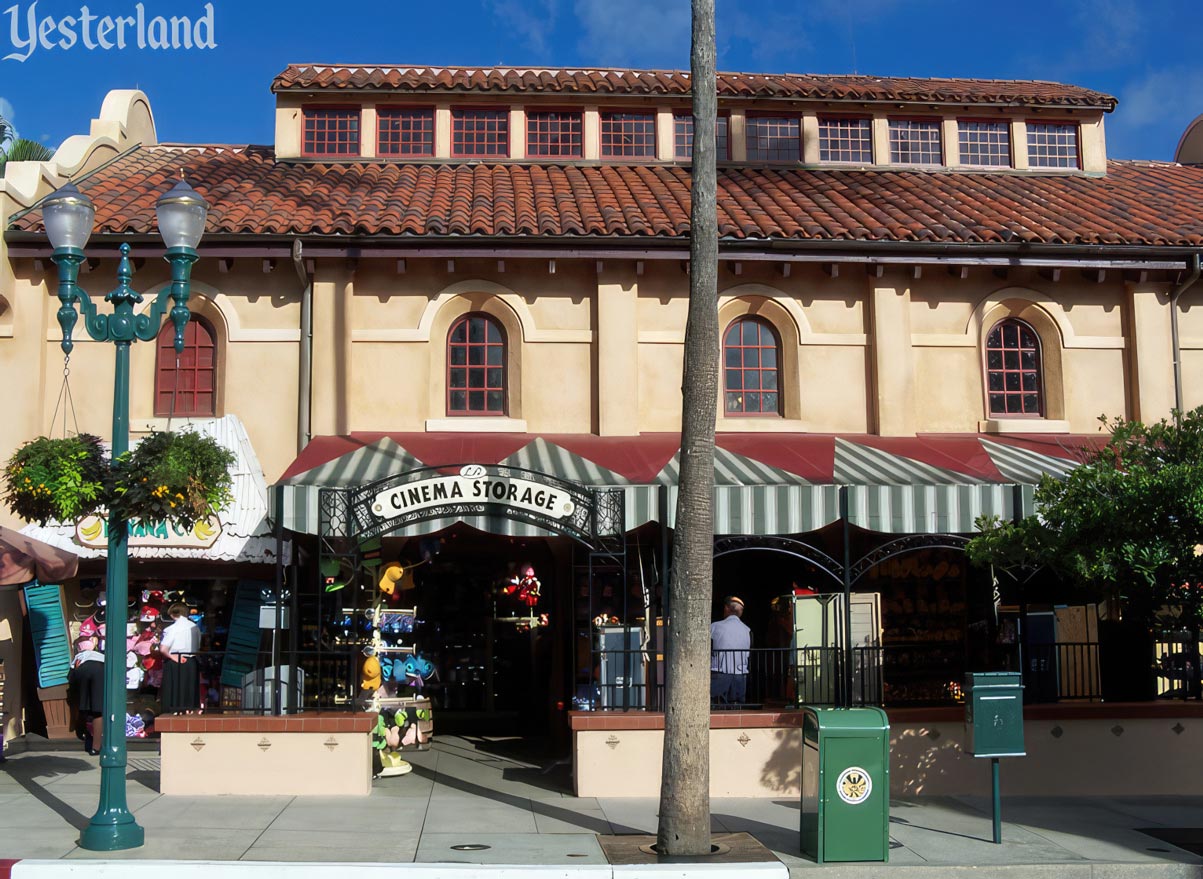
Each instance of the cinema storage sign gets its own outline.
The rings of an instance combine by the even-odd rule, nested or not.
[[[486,505],[524,511],[543,517],[560,520],[570,517],[578,506],[567,491],[535,479],[492,472],[482,465],[464,465],[457,474],[423,478],[391,487],[377,493],[371,501],[371,510],[377,516],[384,519],[407,517],[449,506],[472,505]]]
[[[463,521],[482,530],[497,531],[500,518],[576,539],[591,547],[624,534],[625,496],[622,488],[594,488],[553,475],[504,464],[484,465],[475,463],[423,467],[391,475],[358,486],[322,488],[319,496],[321,533],[333,537],[366,538],[388,534],[424,521]]]

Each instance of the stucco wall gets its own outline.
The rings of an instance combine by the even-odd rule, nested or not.
[[[1203,734],[1203,719],[1197,718],[1031,720],[1025,724],[1026,757],[1003,759],[1001,773],[1003,793],[1009,796],[1140,796],[1196,795],[1203,762],[1199,739]],[[890,791],[895,795],[941,795],[986,794],[990,788],[990,761],[963,754],[963,723],[891,723]],[[801,734],[797,728],[781,729],[712,729],[710,735],[711,797],[799,797]],[[664,731],[660,730],[576,731],[574,760],[577,796],[658,797]],[[1122,763],[1125,772],[1107,771]]]
[[[313,434],[456,428],[445,412],[445,334],[457,316],[479,308],[497,316],[508,329],[513,427],[531,432],[628,434],[678,431],[688,275],[675,260],[607,260],[554,260],[507,260],[385,259],[314,260]],[[926,268],[918,278],[897,268],[878,277],[861,267],[844,267],[833,277],[817,265],[800,266],[786,276],[772,263],[723,264],[720,287],[723,330],[737,315],[756,314],[772,323],[784,348],[781,378],[786,411],[781,419],[719,418],[719,430],[912,433],[977,431],[985,418],[981,342],[993,321],[1014,312],[1039,316],[1046,373],[1063,378],[1046,386],[1052,428],[1093,434],[1099,415],[1161,417],[1172,396],[1172,360],[1159,342],[1165,332],[1163,284],[1135,288],[1118,279],[1099,284],[1072,272],[1051,285],[1034,271],[1020,270],[1005,279],[983,269],[957,276]],[[198,262],[192,306],[213,324],[219,339],[220,412],[242,416],[270,480],[296,456],[302,287],[289,261],[248,258]],[[20,259],[0,319],[0,367],[23,378],[0,430],[0,453],[47,429],[62,378],[51,264]],[[78,330],[71,378],[81,428],[107,434],[111,412],[112,347],[91,342]],[[138,344],[132,358],[131,417],[134,432],[165,425],[153,415],[154,346]],[[1187,405],[1203,404],[1203,308],[1183,309],[1184,383]],[[134,277],[138,288],[153,293],[167,280],[164,264],[148,259]],[[104,258],[81,281],[97,293],[113,286],[115,259]]]

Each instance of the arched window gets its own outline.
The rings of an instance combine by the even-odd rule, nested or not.
[[[193,313],[185,327],[185,346],[179,356],[178,369],[174,346],[175,326],[170,320],[166,321],[157,338],[156,346],[157,350],[154,411],[156,416],[192,416],[211,417],[217,415],[216,351],[215,334],[209,321]]]
[[[477,415],[504,416],[507,410],[506,357],[505,336],[500,326],[492,317],[476,312],[459,318],[451,327],[448,338],[447,365],[448,415]]]
[[[778,415],[781,411],[779,383],[779,345],[775,332],[767,322],[757,318],[743,317],[732,322],[725,333],[723,345],[725,413],[735,415]]]
[[[1017,319],[1009,318],[1000,321],[992,328],[986,339],[986,373],[989,416],[1042,416],[1044,412],[1043,402],[1041,353],[1039,336],[1031,326]]]

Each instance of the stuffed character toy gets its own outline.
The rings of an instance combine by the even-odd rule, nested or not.
[[[99,632],[99,628],[94,616],[90,616],[81,623],[79,637],[84,638],[94,638],[98,636]]]
[[[401,744],[401,730],[395,726],[388,726],[385,731],[385,743],[388,749],[397,749]]]
[[[405,576],[406,570],[401,564],[394,562],[385,566],[382,572],[378,585],[378,587],[382,593],[390,597],[394,595],[399,588],[398,584],[402,581]]]
[[[145,738],[146,734],[145,723],[144,719],[140,714],[126,715],[126,738]]]
[[[400,754],[395,751],[386,750],[381,753],[381,770],[378,775],[381,777],[389,777],[403,775],[412,771],[412,766],[408,762],[401,758]]]
[[[139,616],[140,622],[154,622],[158,620],[160,615],[160,609],[150,604],[144,604],[141,609]]]
[[[535,576],[534,567],[526,566],[523,571],[517,586],[517,597],[529,607],[533,607],[539,602],[541,583]]]
[[[380,661],[374,656],[368,656],[363,663],[362,672],[361,689],[368,691],[373,691],[380,688],[382,684],[382,671]]]

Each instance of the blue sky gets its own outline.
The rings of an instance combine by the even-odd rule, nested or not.
[[[138,87],[149,93],[162,141],[270,144],[273,134],[271,78],[289,62],[384,63],[456,65],[689,67],[689,0],[461,0],[456,4],[363,0],[344,4],[306,0],[213,0],[216,48],[211,50],[87,49],[80,35],[72,48],[35,49],[25,61],[0,60],[0,113],[9,117],[22,135],[55,146],[70,134],[86,132],[108,89]],[[1107,119],[1108,152],[1114,158],[1170,159],[1184,127],[1203,110],[1203,62],[1196,46],[1197,4],[1181,0],[1016,0],[1005,4],[907,0],[718,0],[719,68],[728,70],[1053,80],[1090,87],[1119,97],[1119,109]],[[37,19],[80,17],[81,0],[7,0],[16,6],[0,15],[0,55],[19,53],[31,7]],[[144,0],[145,15],[203,16],[203,0]],[[89,11],[96,16],[134,16],[137,0],[89,0]]]

